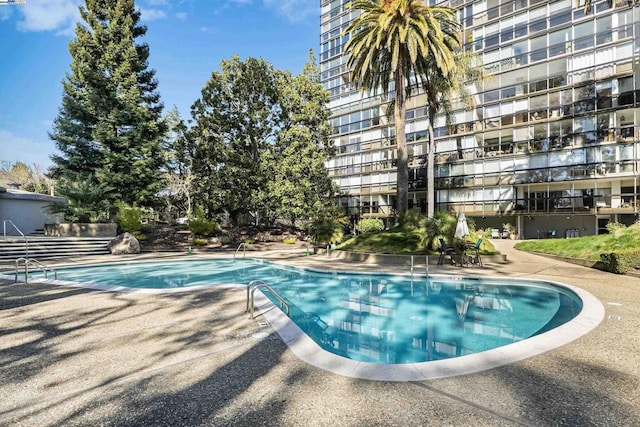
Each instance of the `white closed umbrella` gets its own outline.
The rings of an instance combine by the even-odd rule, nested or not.
[[[454,236],[455,238],[464,239],[464,237],[469,236],[469,230],[465,214],[461,212],[459,215],[455,233]]]

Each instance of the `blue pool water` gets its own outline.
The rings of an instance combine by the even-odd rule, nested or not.
[[[488,278],[474,279],[454,277],[415,277],[385,274],[323,273],[281,266],[258,260],[205,259],[199,260],[101,265],[58,270],[58,279],[93,284],[142,288],[174,288],[200,285],[247,284],[253,280],[263,280],[289,302],[292,320],[319,345],[330,352],[355,360],[386,364],[415,363],[449,358],[481,352],[519,341],[549,330],[569,321],[582,310],[581,300],[570,290],[542,282]]]

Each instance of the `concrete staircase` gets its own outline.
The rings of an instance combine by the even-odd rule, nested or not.
[[[29,251],[29,258],[34,258],[38,260],[71,256],[94,255],[108,254],[107,244],[113,239],[112,237],[102,238],[66,237],[27,236]],[[3,238],[0,233],[0,264],[6,264],[14,261],[20,257],[25,257],[25,238],[19,237],[9,237]]]

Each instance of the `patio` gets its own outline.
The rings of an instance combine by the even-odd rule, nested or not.
[[[421,382],[380,382],[354,379],[331,374],[300,361],[260,317],[250,321],[244,311],[244,289],[225,288],[165,294],[97,292],[93,290],[0,281],[0,425],[50,426],[99,424],[110,425],[486,425],[636,425],[640,424],[640,278],[614,275],[512,250],[513,240],[495,240],[496,247],[507,256],[507,264],[485,261],[485,267],[461,269],[449,265],[431,266],[431,273],[533,277],[580,286],[600,299],[606,310],[604,322],[589,334],[561,348],[513,364],[475,374]],[[329,265],[324,257],[282,252],[258,254],[288,263],[318,267],[371,270],[372,264],[355,264],[333,259]]]

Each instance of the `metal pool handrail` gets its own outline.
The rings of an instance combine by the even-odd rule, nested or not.
[[[29,256],[29,243],[27,238],[21,230],[14,224],[12,220],[3,220],[3,236],[6,240],[7,234],[7,223],[8,223],[21,235],[25,242],[25,256],[28,260]]]
[[[242,249],[243,247],[243,257],[246,257],[246,244],[243,242],[244,243],[240,243],[236,250],[234,254],[233,259],[235,261],[236,256],[241,247]]]
[[[426,256],[425,257],[425,273],[428,280],[429,277],[429,259],[428,255]],[[414,257],[415,256],[411,255],[410,260],[410,271],[412,279],[413,279],[414,267]]]
[[[289,318],[290,314],[290,308],[288,303],[274,290],[264,282],[260,280],[253,280],[248,284],[247,289],[246,308],[245,312],[250,312],[250,318],[254,320],[253,310],[254,312],[254,295],[255,291],[259,288],[263,288],[267,290],[279,300],[280,304],[280,308]]]
[[[45,279],[49,278],[47,277],[49,272],[54,272],[54,277],[57,281],[57,271],[54,269],[42,263],[35,259],[31,258],[24,258],[22,257],[15,260],[15,282],[19,281],[18,280],[18,273],[19,263],[24,261],[24,267],[25,283],[28,283],[29,264],[33,264],[40,268],[41,271],[43,271]]]

